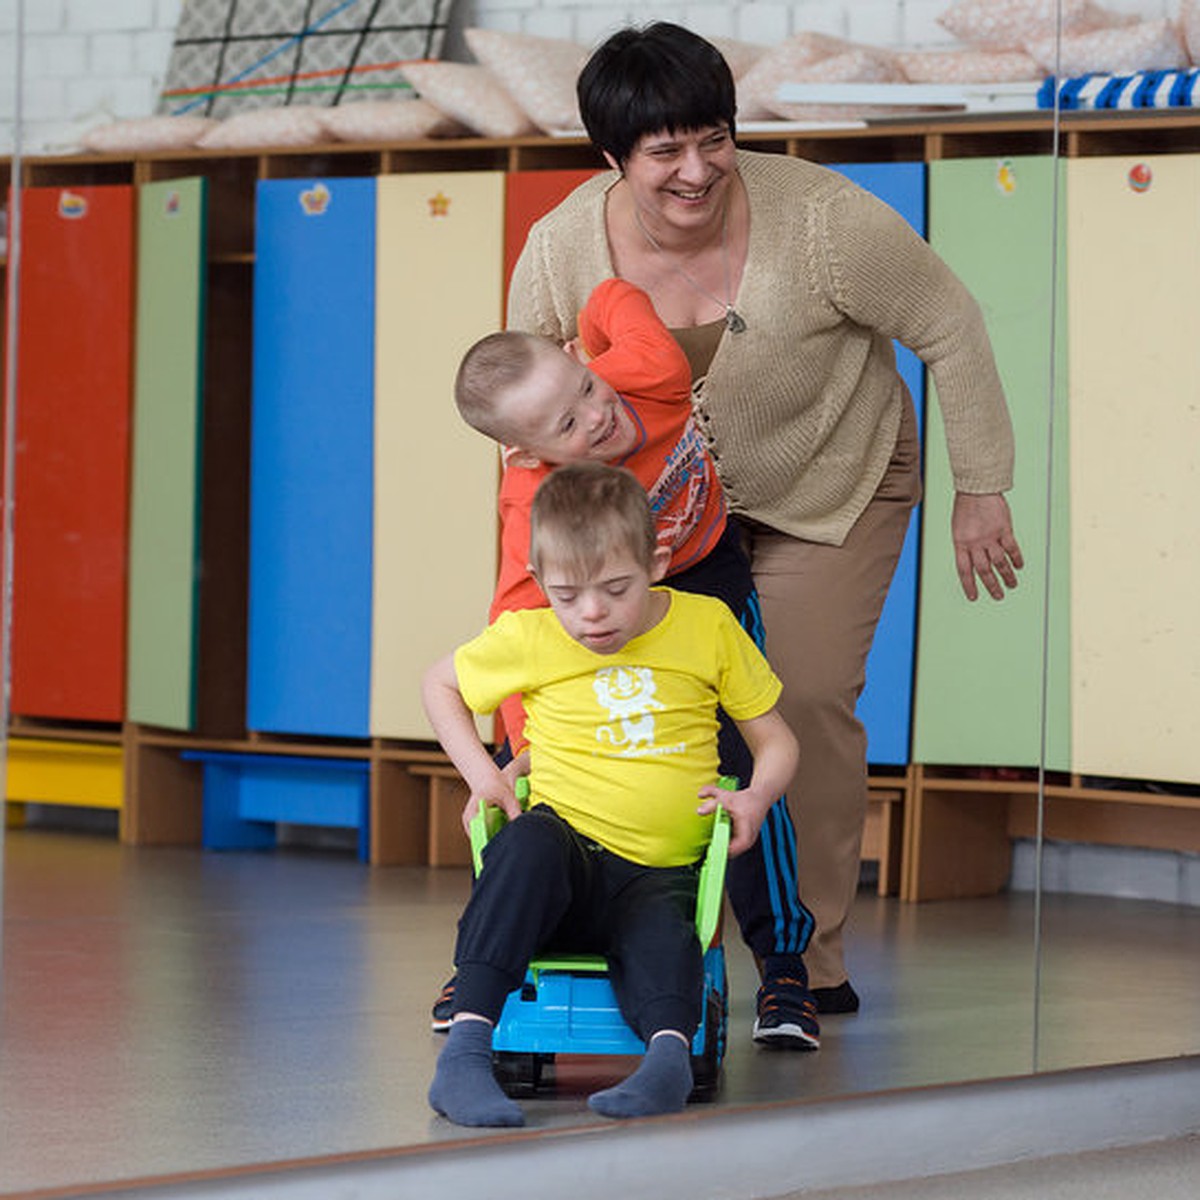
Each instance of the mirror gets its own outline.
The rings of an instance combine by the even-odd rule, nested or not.
[[[1188,119],[1072,116],[1029,132],[1020,119],[943,118],[933,139],[919,120],[880,121],[876,137],[746,131],[744,145],[809,155],[865,178],[875,166],[919,166],[927,159],[929,236],[981,299],[1002,364],[1020,442],[1014,508],[1027,563],[1020,591],[997,607],[961,603],[948,555],[948,490],[936,406],[930,404],[922,551],[930,572],[907,619],[938,633],[918,650],[914,725],[898,755],[873,758],[870,863],[852,921],[850,955],[863,1013],[826,1019],[817,1055],[764,1055],[750,1049],[755,968],[736,938],[726,939],[733,994],[724,1090],[712,1111],[783,1098],[810,1099],[1197,1051],[1197,768],[1179,715],[1196,711],[1186,605],[1197,552],[1187,488],[1194,483],[1195,405],[1178,404],[1131,431],[1117,400],[1195,395],[1194,314],[1164,278],[1195,278],[1194,158],[1200,138]],[[291,826],[292,844],[277,854],[122,845],[113,812],[57,808],[44,801],[23,811],[11,805],[3,858],[6,907],[0,1183],[25,1188],[442,1141],[467,1135],[430,1117],[423,1096],[439,1043],[428,1031],[428,1008],[449,969],[453,924],[468,888],[464,867],[363,866],[346,831],[319,836]],[[245,553],[249,425],[254,195],[258,182],[443,172],[458,150],[380,156],[374,151],[209,159],[205,445],[239,467],[205,481],[203,551],[232,541]],[[201,787],[218,788],[226,761],[180,766],[179,738],[155,721],[47,719],[17,702],[3,731],[10,775],[36,742],[68,740],[87,751],[101,787],[111,785],[114,754],[138,771],[133,821],[147,843],[196,839]],[[197,751],[264,754],[231,716],[246,696],[244,569],[210,553],[201,584]],[[126,159],[40,162],[26,172],[16,156],[5,180],[55,190],[160,188],[183,204],[197,161],[185,154],[130,168]],[[372,784],[381,821],[428,795],[431,825],[455,812],[455,792],[437,809],[438,763],[372,744]],[[530,1132],[596,1123],[582,1102],[597,1067],[563,1068],[560,1097],[529,1102]],[[566,144],[529,150],[527,167],[591,168],[589,151]],[[11,216],[4,291],[15,296],[20,254]],[[495,174],[510,160],[478,150],[471,166]],[[23,417],[7,387],[6,429],[11,443]],[[344,741],[319,734],[326,757],[345,762]],[[10,43],[18,67],[28,34],[17,28]],[[1162,891],[1165,854],[1179,889]],[[412,830],[390,828],[392,846],[406,846]],[[964,663],[988,688],[963,687]],[[69,1077],[46,1063],[87,1063]],[[30,316],[9,304],[7,329]],[[1138,304],[1113,302],[1112,280]],[[6,376],[27,364],[7,352]],[[62,1123],[76,1130],[63,1152]]]
[[[1200,761],[1186,727],[1197,702],[1197,655],[1182,597],[1198,567],[1194,496],[1197,464],[1197,313],[1188,282],[1196,259],[1198,163],[1194,130],[1176,121],[1170,90],[1152,96],[1143,113],[1079,113],[1067,126],[1060,169],[1061,277],[1066,301],[1061,324],[1061,398],[1054,411],[1055,471],[1070,484],[1056,486],[1054,560],[1062,584],[1048,620],[1049,691],[1070,695],[1058,732],[1049,735],[1044,807],[1040,815],[1024,802],[1011,816],[1023,836],[1044,836],[1040,861],[1023,856],[1019,870],[1036,870],[1042,905],[1038,1067],[1044,1069],[1195,1053],[1200,1037],[1194,997],[1200,980],[1200,909],[1196,906],[1200,843]],[[1119,102],[1150,77],[1145,74],[1093,82],[1092,103]],[[1121,315],[1097,291],[1119,282],[1119,290],[1146,291],[1148,303]],[[1102,1029],[1118,1012],[1154,1014],[1116,1040]],[[1111,572],[1100,558],[1118,547],[1119,564]],[[1196,32],[1184,11],[1178,32]]]

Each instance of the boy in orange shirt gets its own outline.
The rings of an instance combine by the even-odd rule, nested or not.
[[[683,350],[659,319],[648,296],[629,282],[611,277],[596,288],[579,316],[577,337],[565,347],[535,335],[511,331],[490,334],[469,349],[458,371],[454,398],[465,421],[507,448],[498,505],[502,524],[500,569],[489,618],[506,611],[545,606],[546,600],[529,570],[530,514],[533,497],[541,481],[559,464],[591,460],[622,466],[636,476],[648,494],[660,546],[670,553],[665,580],[673,588],[722,598],[761,649],[764,641],[757,596],[736,528],[728,523],[723,492],[691,402],[691,369]],[[759,962],[762,978],[753,1037],[760,1045],[808,1050],[819,1047],[819,1027],[802,956],[812,932],[813,917],[797,898],[794,830],[783,796],[769,812],[754,848],[728,864],[727,889],[743,938]],[[720,740],[721,773],[749,779],[753,760],[732,722],[722,720]],[[514,756],[523,748],[524,713],[519,695],[500,705],[504,727]],[[454,981],[449,982],[434,1009],[434,1028],[447,1027]],[[479,799],[472,795],[463,821],[468,821]]]

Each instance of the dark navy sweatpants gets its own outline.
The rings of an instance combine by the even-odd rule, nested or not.
[[[726,888],[743,940],[756,956],[803,953],[813,931],[813,916],[799,899],[796,860],[796,835],[785,797],[780,797],[769,811],[754,847],[728,862]],[[764,649],[764,632],[759,604],[748,559],[743,552],[737,526],[732,520],[718,545],[699,564],[666,578],[663,583],[677,590],[714,596],[725,601],[760,649]],[[752,774],[752,755],[731,720],[721,712],[720,770],[746,783]]]
[[[553,950],[601,954],[608,959],[610,980],[624,1019],[645,1041],[660,1030],[677,1030],[691,1040],[700,1022],[704,983],[702,954],[694,923],[699,865],[651,868],[618,856],[582,836],[547,804],[539,804],[498,831],[483,851],[483,866],[460,921],[455,956],[457,975],[453,1011],[476,1013],[496,1022],[509,992],[521,984],[528,962],[540,951]]]

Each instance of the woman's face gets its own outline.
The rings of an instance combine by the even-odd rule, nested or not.
[[[623,174],[643,221],[652,229],[681,231],[705,227],[719,214],[723,216],[728,192],[736,167],[735,145],[727,126],[723,124],[692,130],[663,131],[644,135],[638,140],[624,165]]]

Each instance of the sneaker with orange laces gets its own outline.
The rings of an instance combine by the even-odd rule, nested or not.
[[[797,956],[769,956],[763,963],[763,982],[757,993],[757,1015],[753,1030],[753,1041],[765,1047],[805,1051],[819,1049],[820,1034],[816,1003],[808,986],[807,973],[802,960]]]
[[[431,1027],[433,1031],[441,1033],[448,1032],[451,1023],[453,999],[456,982],[456,974],[444,984],[440,994],[432,1007],[431,1014]]]

